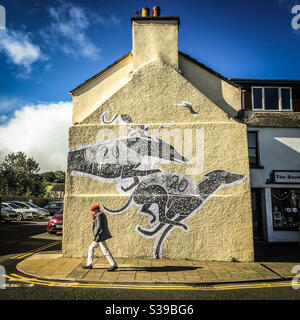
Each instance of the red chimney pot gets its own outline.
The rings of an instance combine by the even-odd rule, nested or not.
[[[154,6],[152,10],[153,10],[153,17],[160,17],[160,12],[161,10],[159,6]]]

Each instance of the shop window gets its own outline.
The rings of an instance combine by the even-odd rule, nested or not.
[[[300,227],[300,189],[271,189],[272,199],[273,224],[274,231],[298,231]]]

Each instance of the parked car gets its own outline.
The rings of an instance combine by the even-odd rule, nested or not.
[[[48,217],[50,215],[49,211],[43,208],[40,208],[32,203],[23,201],[11,201],[11,202],[16,204],[20,206],[22,208],[26,208],[32,211],[33,212],[33,216],[34,218],[38,218],[40,219]]]
[[[51,234],[55,234],[58,232],[62,232],[63,224],[63,209],[59,209],[61,210],[53,216],[48,223],[47,232]]]
[[[29,209],[22,208],[16,204],[15,203],[7,202],[2,202],[2,206],[5,208],[7,208],[16,211],[18,215],[17,218],[18,221],[25,220],[32,220],[33,218],[33,216],[32,211],[28,210]]]
[[[35,220],[38,216],[38,210],[34,209],[30,207],[24,203],[19,201],[10,201],[7,203],[12,203],[18,205],[20,208],[30,210],[28,211],[32,212],[33,217]]]
[[[43,208],[37,206],[31,202],[24,202],[32,208],[37,208],[39,211],[39,217],[41,218],[50,216],[50,212],[47,209]]]
[[[53,201],[49,202],[47,206],[43,207],[46,209],[50,212],[50,215],[53,215],[59,212],[63,207],[63,202],[61,201]]]
[[[16,211],[6,208],[1,205],[0,216],[0,220],[6,221],[8,222],[17,220],[18,214]]]

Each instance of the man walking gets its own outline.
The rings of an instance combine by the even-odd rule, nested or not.
[[[96,205],[91,208],[93,221],[93,233],[94,239],[93,243],[89,246],[88,254],[87,265],[82,268],[87,269],[92,269],[92,264],[94,256],[94,252],[96,248],[100,246],[101,250],[111,266],[107,271],[115,271],[118,267],[113,257],[106,244],[105,240],[112,238],[112,237],[109,231],[108,226],[106,215],[102,212],[101,212],[99,207],[100,206]]]

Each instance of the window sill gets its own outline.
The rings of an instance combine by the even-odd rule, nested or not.
[[[251,166],[250,164],[250,169],[264,169],[264,166],[252,164]]]

